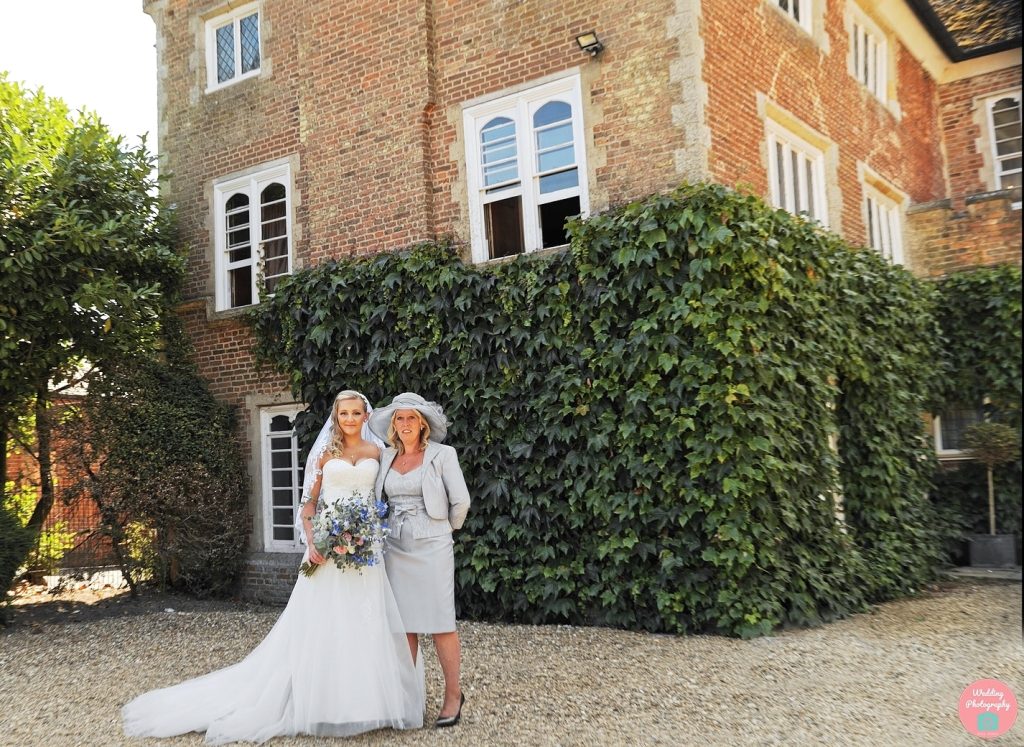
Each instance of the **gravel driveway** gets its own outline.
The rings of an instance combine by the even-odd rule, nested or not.
[[[977,745],[985,742],[964,732],[957,715],[958,696],[971,681],[984,678],[1002,679],[1024,701],[1024,671],[1020,583],[951,581],[927,592],[821,628],[790,631],[750,641],[704,636],[679,637],[566,626],[538,627],[461,622],[467,702],[461,725],[451,730],[379,731],[346,741],[308,738],[276,739],[270,745],[699,745]],[[201,745],[200,734],[165,740],[128,740],[121,735],[118,708],[141,691],[178,682],[241,659],[268,631],[281,609],[154,595],[137,603],[123,598],[94,605],[62,600],[17,607],[13,627],[0,630],[0,745]],[[440,675],[433,649],[426,645],[428,718],[432,718],[440,698]],[[990,744],[1024,745],[1024,721]]]

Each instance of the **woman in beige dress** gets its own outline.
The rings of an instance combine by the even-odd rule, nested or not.
[[[435,725],[440,728],[458,724],[465,699],[459,682],[461,653],[455,618],[453,532],[462,526],[470,506],[470,497],[455,449],[440,442],[446,437],[448,423],[441,407],[414,393],[396,395],[390,405],[375,410],[368,421],[370,429],[392,446],[383,450],[376,485],[376,495],[387,498],[391,507],[391,530],[385,545],[385,568],[398,605],[414,661],[418,655],[418,634],[431,634],[445,680],[444,701]]]

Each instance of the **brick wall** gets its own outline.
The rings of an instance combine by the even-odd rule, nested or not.
[[[87,475],[78,470],[78,443],[65,435],[59,426],[64,408],[75,406],[74,398],[57,397],[50,405],[50,415],[55,425],[51,437],[51,476],[55,499],[43,525],[43,532],[57,528],[63,536],[73,535],[73,546],[64,552],[60,565],[67,568],[107,565],[115,562],[110,539],[101,532],[101,517],[95,502],[86,491],[77,489]],[[10,450],[7,456],[5,478],[17,491],[31,494],[31,506],[33,510],[41,494],[39,464],[36,453],[37,445],[34,441],[28,445],[29,451],[21,444],[12,440],[6,444]],[[42,548],[44,556],[55,552],[48,545],[53,541],[44,535],[36,540],[36,548]]]
[[[453,233],[468,242],[468,225],[464,161],[465,143],[461,136],[461,104],[574,68],[581,69],[592,211],[674,185],[679,179],[673,154],[684,134],[673,122],[672,107],[683,97],[683,89],[670,80],[670,67],[679,55],[679,45],[668,29],[667,21],[675,12],[675,2],[644,0],[628,3],[595,3],[584,0],[537,0],[527,3],[495,3],[485,0],[435,5],[433,59],[435,108],[430,116],[431,180],[436,234]],[[593,62],[574,42],[575,35],[594,28],[607,49]]]
[[[969,196],[991,191],[996,188],[991,158],[987,158],[991,144],[989,138],[988,115],[984,105],[986,98],[1012,90],[1019,95],[1021,84],[1021,67],[1013,67],[942,85],[938,90],[942,131],[947,153],[949,176],[949,196],[953,201],[953,207],[960,209]]]
[[[972,195],[958,200],[960,208],[954,207],[954,201],[948,199],[912,207],[908,212],[908,231],[913,237],[913,253],[907,258],[910,269],[919,275],[935,277],[981,265],[1008,264],[1021,264],[1021,211],[1012,207],[1014,197],[1008,190]]]
[[[897,44],[893,54],[899,116],[869,93],[848,74],[845,3],[828,2],[814,36],[799,29],[766,0],[638,0],[627,5],[551,0],[496,4],[487,0],[454,3],[406,2],[384,6],[322,0],[294,4],[268,0],[262,3],[263,55],[261,75],[207,94],[202,17],[227,6],[211,0],[149,0],[146,6],[157,22],[160,65],[161,150],[172,177],[168,189],[177,201],[181,240],[190,250],[186,299],[209,299],[213,294],[212,181],[287,156],[293,164],[293,249],[299,268],[333,256],[374,252],[449,233],[467,242],[469,234],[461,107],[466,102],[576,68],[581,74],[592,211],[670,187],[684,178],[748,184],[758,193],[767,194],[763,100],[770,100],[839,146],[833,178],[839,231],[854,243],[865,241],[859,164],[863,162],[919,204],[945,198],[935,86],[914,59]],[[190,306],[185,313],[203,374],[211,380],[216,396],[237,404],[248,394],[280,392],[285,381],[253,370],[248,332],[235,316]],[[595,28],[607,47],[596,61],[576,48],[574,35]],[[706,154],[683,164],[679,155],[688,148]],[[696,75],[690,59],[704,55]]]
[[[712,135],[710,165],[712,179],[726,184],[749,183],[757,194],[769,194],[764,112],[758,100],[770,101],[837,146],[838,164],[825,180],[833,182],[828,198],[839,197],[841,206],[829,206],[841,219],[830,226],[852,243],[863,244],[867,240],[862,209],[863,197],[858,165],[861,161],[917,203],[945,197],[934,83],[914,59],[894,38],[895,88],[899,116],[852,77],[847,67],[848,43],[844,2],[827,2],[816,34],[808,34],[765,0],[708,0],[704,1],[706,61],[705,74],[709,94],[708,119]]]
[[[926,276],[938,276],[976,266],[1008,263],[1021,265],[1021,210],[1013,208],[1013,203],[1020,201],[1020,191],[997,191],[990,149],[988,114],[985,103],[990,97],[1007,92],[1019,92],[1021,84],[1020,67],[1011,67],[938,86],[939,118],[948,164],[948,194],[944,199],[912,206],[908,211],[908,232],[912,238],[908,264],[915,273]]]

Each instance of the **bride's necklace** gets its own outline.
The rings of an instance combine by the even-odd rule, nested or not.
[[[354,467],[359,460],[359,458],[354,456],[351,458],[344,453],[344,446],[336,455],[336,459],[337,458],[348,463]]]

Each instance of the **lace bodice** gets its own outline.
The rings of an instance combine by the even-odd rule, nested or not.
[[[379,467],[379,463],[374,459],[368,457],[360,460],[354,465],[342,459],[332,458],[324,464],[322,477],[320,497],[326,502],[332,502],[359,494],[372,499],[375,482]]]

